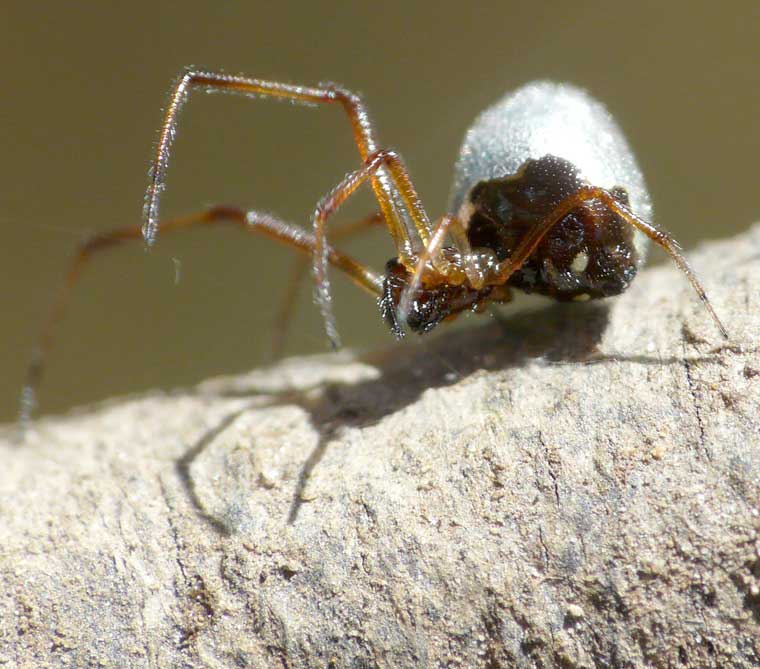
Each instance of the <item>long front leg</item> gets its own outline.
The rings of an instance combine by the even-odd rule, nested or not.
[[[167,168],[171,149],[177,130],[178,115],[191,89],[196,88],[213,91],[220,91],[253,97],[268,97],[284,99],[303,104],[338,103],[348,116],[361,159],[365,161],[379,149],[368,113],[359,96],[343,88],[333,85],[318,87],[301,86],[212,72],[189,70],[178,79],[172,91],[162,124],[150,173],[150,182],[146,193],[143,214],[143,235],[147,244],[153,245],[158,231],[160,195],[164,189]],[[372,176],[372,186],[384,217],[401,256],[408,256],[427,245],[430,232],[429,221],[418,200],[405,212],[398,211],[398,196],[393,187],[391,176],[382,170]],[[399,174],[392,179],[399,183]],[[401,181],[408,180],[405,172]],[[406,223],[411,219],[411,226]]]
[[[327,274],[327,267],[329,259],[329,247],[326,238],[326,223],[329,217],[365,182],[370,179],[382,168],[387,168],[395,182],[404,205],[409,212],[422,207],[399,155],[392,151],[382,150],[371,155],[360,169],[350,173],[329,193],[318,202],[312,220],[315,241],[313,261],[313,267],[317,292],[316,296],[325,324],[327,335],[333,347],[338,349],[340,341],[333,311],[329,280]]]
[[[294,259],[287,284],[285,296],[282,300],[275,322],[272,340],[272,358],[277,359],[282,357],[286,339],[292,320],[295,305],[302,279],[306,276],[310,266],[310,257],[300,256]],[[384,225],[384,219],[380,211],[368,216],[333,229],[331,233],[331,240],[344,239],[365,232],[378,225]]]

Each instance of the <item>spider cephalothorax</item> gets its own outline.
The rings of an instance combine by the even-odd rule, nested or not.
[[[412,273],[397,259],[391,259],[386,265],[382,297],[378,300],[383,319],[397,338],[401,338],[406,328],[418,334],[423,334],[430,331],[441,322],[467,310],[477,311],[488,301],[493,301],[491,285],[480,289],[474,289],[465,282],[456,285],[442,282],[417,288],[409,298],[409,303],[402,315],[402,301],[412,282]]]

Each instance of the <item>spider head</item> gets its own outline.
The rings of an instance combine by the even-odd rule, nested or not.
[[[400,305],[413,275],[399,260],[394,258],[387,262],[382,295],[379,301],[382,316],[397,340],[403,337],[407,328],[418,334],[426,334],[442,321],[453,318],[462,311],[474,309],[486,298],[490,289],[478,291],[463,285],[451,285],[443,283],[432,287],[420,287],[415,295],[410,296],[407,314],[401,314]]]

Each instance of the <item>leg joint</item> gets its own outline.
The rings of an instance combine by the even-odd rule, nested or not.
[[[195,85],[206,83],[206,84],[218,81],[221,77],[219,74],[186,67],[182,72],[177,81],[177,88],[180,89]]]
[[[365,162],[366,166],[370,167],[376,164],[397,164],[401,163],[401,157],[395,150],[387,149],[381,149],[374,152],[368,156]]]
[[[329,98],[340,102],[344,105],[355,109],[363,107],[363,103],[360,96],[345,88],[337,84],[331,83],[324,84],[324,89]]]

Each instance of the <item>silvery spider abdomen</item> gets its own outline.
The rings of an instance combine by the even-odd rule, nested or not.
[[[472,264],[484,269],[482,283],[448,281],[439,285],[428,276],[421,282],[401,319],[398,306],[412,279],[412,271],[391,260],[388,266],[381,309],[394,334],[400,335],[404,325],[414,332],[425,333],[438,323],[464,310],[481,308],[486,301],[507,301],[510,287],[563,300],[585,300],[618,295],[628,287],[644,259],[649,237],[661,233],[642,232],[641,221],[647,228],[652,215],[651,202],[634,156],[620,129],[604,107],[581,90],[565,84],[534,82],[506,96],[479,116],[466,134],[456,166],[450,210],[465,237]],[[468,263],[460,253],[460,266]]]

